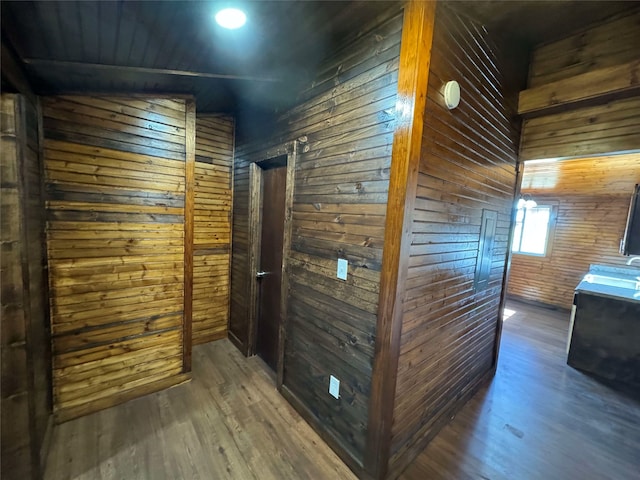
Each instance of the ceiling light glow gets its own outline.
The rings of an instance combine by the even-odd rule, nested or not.
[[[238,9],[234,8],[226,8],[219,11],[215,16],[216,21],[221,27],[229,29],[237,29],[243,26],[246,22],[246,16],[244,12]]]

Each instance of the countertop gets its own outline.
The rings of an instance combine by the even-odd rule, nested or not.
[[[640,276],[640,269],[629,267],[618,267],[602,265],[591,265],[589,272],[584,276],[582,281],[576,287],[576,293],[585,293],[628,301],[640,303],[640,291],[633,288],[626,288],[619,286],[604,284],[599,281],[599,277],[604,277],[626,281],[634,286]]]

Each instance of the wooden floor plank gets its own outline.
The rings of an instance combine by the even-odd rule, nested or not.
[[[628,392],[618,391],[568,366],[565,351],[570,314],[562,310],[550,310],[510,300],[507,307],[501,345],[498,369],[494,380],[476,395],[438,435],[402,474],[400,480],[479,479],[503,480],[520,479],[565,479],[574,478],[623,479],[640,478],[640,400]]]
[[[45,476],[46,480],[143,479],[155,480],[186,479],[296,480],[300,478],[321,479],[356,479],[351,472],[276,390],[274,375],[257,356],[246,360],[227,339],[194,347],[193,379],[190,383],[154,394],[59,425],[55,428]]]
[[[277,392],[273,374],[258,357],[245,359],[227,339],[195,347],[192,382],[83,417],[55,427],[45,480],[142,479],[283,479],[346,480],[355,478],[351,472]],[[512,301],[508,303],[497,376],[491,383],[474,397],[426,448],[401,476],[402,480],[448,479],[465,480],[559,479],[574,478],[622,479],[635,478],[640,467],[640,401],[565,365],[565,346],[569,313],[549,310]]]

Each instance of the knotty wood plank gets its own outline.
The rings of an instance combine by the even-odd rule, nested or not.
[[[156,380],[166,386],[180,380],[184,340],[185,318],[183,312],[189,279],[185,277],[185,252],[189,226],[185,219],[193,182],[193,167],[189,184],[184,158],[186,149],[185,108],[180,113],[179,103],[171,103],[171,108],[139,97],[127,104],[128,98],[68,97],[47,97],[44,102],[45,128],[44,149],[47,189],[49,272],[52,298],[50,306],[54,336],[54,405],[58,422],[144,394]],[[137,363],[126,364],[126,354],[150,348],[168,353],[166,357],[142,357],[136,353]],[[59,132],[81,123],[71,136]],[[140,153],[153,144],[152,155]],[[59,373],[71,366],[75,372]],[[194,163],[192,141],[190,164]]]

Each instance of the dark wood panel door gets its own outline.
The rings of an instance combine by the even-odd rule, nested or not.
[[[259,293],[256,352],[271,368],[275,369],[277,365],[279,330],[281,315],[280,301],[281,297],[281,277],[285,206],[286,178],[286,167],[278,167],[263,171],[262,231],[261,238],[260,272],[257,280],[260,286]]]

